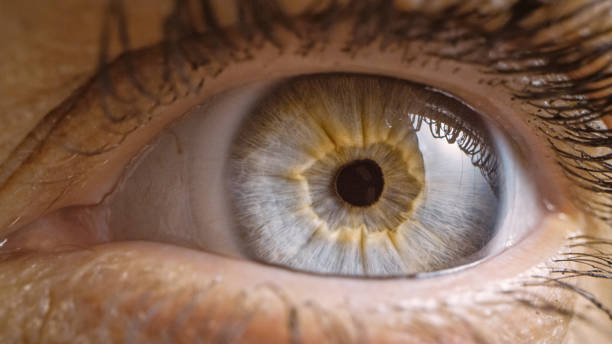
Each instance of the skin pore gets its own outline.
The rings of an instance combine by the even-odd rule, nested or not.
[[[64,1],[54,3],[0,1],[1,37],[10,52],[1,56],[0,105],[0,167],[0,242],[7,237],[0,265],[0,334],[10,342],[110,342],[333,342],[496,342],[605,342],[610,336],[611,315],[609,186],[597,182],[611,174],[605,162],[567,159],[574,165],[607,171],[584,174],[557,162],[572,152],[570,144],[592,142],[584,151],[592,157],[608,154],[609,132],[582,132],[578,138],[561,130],[578,128],[574,120],[545,121],[534,117],[555,105],[540,103],[544,97],[566,100],[569,109],[572,95],[588,93],[586,108],[599,115],[609,111],[610,77],[605,77],[611,50],[591,48],[611,42],[609,33],[588,40],[584,38],[610,28],[609,17],[600,17],[607,1],[565,1],[536,10],[537,1],[525,1],[525,10],[513,9],[511,0],[475,6],[490,16],[464,18],[448,9],[452,0],[429,6],[410,1],[395,3],[397,14],[420,10],[435,19],[423,22],[435,29],[446,23],[469,23],[466,34],[479,36],[450,48],[441,28],[436,35],[410,36],[425,51],[407,59],[401,49],[381,51],[378,31],[386,28],[389,45],[399,43],[389,27],[347,10],[326,20],[315,16],[295,20],[300,39],[291,30],[280,18],[296,18],[308,9],[308,1],[283,1],[283,12],[259,11],[269,16],[260,21],[250,12],[241,20],[234,2],[212,1],[213,12],[198,12],[206,2],[186,2],[187,10],[172,1]],[[451,91],[514,133],[523,150],[542,171],[534,177],[548,182],[540,190],[554,207],[527,238],[499,256],[470,269],[428,279],[357,280],[303,274],[160,243],[128,242],[97,244],[105,240],[82,208],[63,208],[97,203],[113,189],[130,159],[168,125],[217,92],[250,81],[299,73],[339,70],[399,76]],[[170,43],[179,39],[193,54],[189,63],[165,52],[180,51]],[[528,18],[525,33],[510,24],[514,18],[493,13],[506,13]],[[235,30],[220,36],[221,29],[236,22],[247,23],[248,30]],[[566,16],[573,18],[558,25],[536,25]],[[192,32],[216,32],[215,39],[188,35]],[[171,82],[160,72],[171,64]],[[383,4],[360,13],[385,11]],[[529,55],[546,63],[528,65]],[[215,13],[214,20],[194,13]],[[566,84],[557,76],[569,72]],[[563,50],[563,41],[577,49]],[[114,60],[127,49],[134,52]],[[483,51],[492,51],[485,63]],[[249,49],[228,49],[231,44]],[[248,31],[255,35],[248,44]]]

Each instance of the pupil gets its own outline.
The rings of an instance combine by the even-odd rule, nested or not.
[[[335,189],[338,196],[344,201],[354,206],[363,207],[369,206],[377,202],[381,195],[383,190],[384,182],[383,174],[381,169],[375,161],[368,159],[356,160],[346,164],[339,169],[335,179]]]

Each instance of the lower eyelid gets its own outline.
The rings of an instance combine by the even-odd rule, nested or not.
[[[529,318],[535,310],[513,302],[511,297],[497,295],[497,289],[475,295],[455,291],[456,300],[441,304],[425,290],[423,294],[399,281],[376,282],[310,277],[315,284],[304,284],[300,274],[254,265],[244,270],[243,263],[165,245],[146,243],[118,243],[62,254],[30,254],[0,263],[0,275],[13,277],[4,280],[0,304],[5,311],[0,315],[1,323],[12,327],[10,334],[16,329],[23,329],[33,342],[40,341],[40,333],[50,340],[63,336],[124,336],[129,335],[157,337],[167,331],[166,335],[197,333],[211,337],[228,335],[226,326],[248,325],[244,335],[277,340],[286,336],[292,313],[295,318],[293,325],[301,338],[322,338],[344,330],[352,339],[359,332],[379,339],[394,335],[404,339],[425,337],[443,328],[445,335],[469,339],[471,335],[456,318],[465,316],[464,321],[475,323],[482,315],[477,303],[498,302],[504,312],[494,317],[488,316],[488,325],[478,329],[485,332],[498,327],[497,322],[519,322],[525,336],[540,333],[552,334],[552,330],[568,321],[567,315],[552,315],[538,324],[521,323],[522,319]],[[53,331],[54,326],[69,326],[71,332]],[[332,321],[324,326],[316,316]],[[25,302],[40,306],[22,308]],[[559,294],[560,300],[570,301],[565,295]],[[419,321],[427,326],[413,328]],[[248,282],[235,280],[245,276]],[[352,291],[350,296],[344,293],[348,288]],[[177,325],[181,331],[170,331]],[[325,326],[336,329],[327,332]],[[468,301],[477,296],[478,302]],[[356,322],[361,324],[361,328],[355,328]],[[470,311],[462,310],[468,304]],[[361,299],[360,294],[370,296]]]
[[[561,249],[566,237],[580,233],[580,220],[579,213],[574,214],[549,214],[534,232],[512,247],[473,266],[464,267],[441,273],[434,273],[425,278],[391,279],[359,279],[343,278],[292,272],[277,267],[248,262],[238,258],[227,258],[195,249],[182,248],[167,244],[149,244],[145,242],[138,244],[125,244],[134,251],[138,251],[145,256],[166,255],[156,252],[156,246],[166,252],[170,252],[168,257],[182,257],[183,264],[196,266],[206,275],[217,275],[236,285],[255,284],[279,280],[279,275],[287,276],[282,279],[286,283],[292,284],[292,291],[308,295],[312,290],[329,289],[324,296],[333,300],[343,297],[343,289],[335,290],[333,286],[338,281],[350,285],[353,296],[357,298],[362,294],[375,301],[371,294],[374,292],[386,301],[399,300],[404,298],[403,289],[409,289],[412,297],[444,297],[452,295],[455,290],[473,289],[475,285],[492,285],[505,280],[509,280],[525,273],[537,265],[556,255]],[[97,218],[106,216],[95,209],[77,207],[53,213],[32,224],[9,238],[8,242],[0,249],[0,253],[26,252],[45,254],[68,252],[75,250],[98,250],[95,246],[109,242],[108,234],[96,227]],[[314,293],[311,297],[319,299],[323,296]],[[120,247],[121,243],[112,243],[110,247]],[[369,289],[375,284],[374,290]]]

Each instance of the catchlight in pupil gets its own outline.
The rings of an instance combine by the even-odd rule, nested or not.
[[[381,169],[376,162],[369,159],[357,160],[349,163],[341,167],[338,172],[335,179],[335,189],[338,196],[346,202],[354,206],[362,207],[369,206],[378,201],[383,190],[384,184],[384,177]]]

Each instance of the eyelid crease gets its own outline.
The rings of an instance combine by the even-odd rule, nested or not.
[[[153,73],[147,76],[148,85],[158,85],[164,96],[154,100],[146,97],[142,97],[138,89],[131,87],[131,78],[124,73],[126,58],[120,58],[114,62],[111,76],[117,91],[125,98],[108,100],[103,78],[95,77],[68,99],[54,111],[47,115],[0,167],[0,175],[4,179],[0,187],[0,208],[3,215],[0,221],[0,228],[14,227],[19,223],[26,223],[34,219],[22,216],[27,208],[36,209],[39,213],[51,210],[55,203],[65,196],[70,186],[87,190],[87,175],[98,166],[106,165],[109,161],[106,154],[124,146],[125,140],[142,140],[142,135],[138,135],[138,129],[147,126],[151,128],[163,126],[169,119],[159,115],[164,108],[176,101],[181,92],[183,97],[189,94],[181,84],[172,89],[164,87],[164,82]],[[140,68],[151,70],[163,68],[163,61],[157,57],[161,55],[159,47],[131,54],[141,60]],[[119,118],[114,117],[111,112],[124,114]],[[200,73],[211,74],[208,70],[204,69]],[[17,200],[31,200],[25,204]]]

